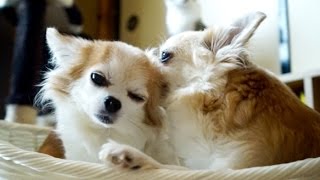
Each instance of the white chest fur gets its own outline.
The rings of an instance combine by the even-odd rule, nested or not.
[[[181,164],[193,169],[203,169],[209,166],[210,162],[211,161],[207,158],[210,157],[210,148],[208,145],[208,143],[203,136],[200,125],[197,121],[196,113],[189,105],[184,103],[180,103],[179,101],[175,101],[168,107],[167,111],[169,120],[170,128],[170,138],[174,146],[178,156],[181,161]]]
[[[170,129],[170,138],[175,148],[176,152],[181,164],[192,169],[223,169],[231,167],[232,165],[237,159],[241,153],[247,150],[247,147],[244,147],[243,143],[230,139],[230,137],[208,138],[204,136],[202,120],[203,121],[204,116],[199,112],[200,107],[196,108],[190,104],[193,102],[184,101],[176,100],[169,105],[167,109],[169,125]]]
[[[120,123],[114,126],[107,128],[96,124],[88,119],[89,117],[73,108],[69,106],[64,106],[64,108],[57,108],[56,112],[58,121],[57,131],[60,135],[64,145],[67,159],[78,160],[90,162],[101,162],[98,158],[99,151],[100,151],[103,144],[107,143],[110,139],[119,143],[127,144],[136,148],[143,151],[147,140],[146,132],[142,131],[143,128],[137,130],[137,127],[131,126],[127,123],[124,125]]]

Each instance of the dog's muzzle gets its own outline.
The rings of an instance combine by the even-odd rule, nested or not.
[[[96,114],[96,116],[102,123],[107,124],[113,124],[114,122],[112,117],[108,115],[104,114]]]
[[[104,109],[102,109],[99,113],[95,115],[102,123],[107,124],[113,124],[118,111],[120,111],[121,107],[122,106],[120,101],[114,97],[112,96],[108,96],[104,101]]]

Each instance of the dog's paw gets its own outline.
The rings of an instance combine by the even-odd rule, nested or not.
[[[130,146],[116,143],[114,142],[110,142],[103,145],[102,149],[99,154],[99,158],[109,166],[114,167],[119,167],[123,169],[127,169],[134,170],[142,169],[159,168],[159,164],[149,156]]]

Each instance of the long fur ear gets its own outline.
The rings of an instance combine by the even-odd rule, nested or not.
[[[161,99],[164,99],[168,90],[168,87],[166,83],[162,80],[164,79],[160,77],[154,78],[160,80],[156,82],[154,81],[149,84],[149,91],[152,91],[151,95],[148,99],[148,100],[145,106],[146,115],[146,119],[143,121],[148,125],[154,127],[162,127],[166,116],[165,110],[160,106],[161,104]]]
[[[254,12],[256,13],[251,13],[235,21],[235,22],[231,25],[235,27],[236,33],[236,34],[231,43],[238,46],[242,46],[246,45],[246,44],[252,36],[261,23],[266,17],[266,16],[264,13],[260,12]]]
[[[65,66],[69,64],[72,64],[72,61],[74,58],[79,52],[79,48],[83,47],[86,43],[89,40],[85,40],[81,38],[77,38],[72,36],[63,35],[58,32],[55,28],[47,28],[46,35],[47,44],[53,57],[52,58],[52,63],[56,66]]]
[[[237,48],[245,46],[256,30],[260,24],[266,17],[265,13],[259,12],[256,12],[245,15],[244,17],[240,18],[233,23],[232,22],[231,26],[217,29],[208,29],[205,31],[205,35],[204,40],[207,47],[215,54],[222,48],[225,46],[231,45],[233,48]]]
[[[148,125],[154,127],[161,127],[163,126],[163,122],[165,117],[165,110],[160,107],[159,104],[155,103],[154,100],[151,100],[147,102],[146,109],[146,118],[144,122]]]

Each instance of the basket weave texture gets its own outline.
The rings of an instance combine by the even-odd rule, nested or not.
[[[17,179],[21,180],[28,179],[55,179],[59,178],[59,180],[66,179],[143,179],[242,179],[320,179],[320,158],[308,159],[291,163],[271,166],[250,168],[239,170],[225,170],[221,171],[199,170],[176,170],[160,169],[150,170],[124,171],[114,168],[106,168],[103,164],[99,164],[76,161],[64,160],[51,157],[47,155],[35,152],[41,145],[49,133],[51,129],[38,127],[37,126],[8,123],[4,121],[0,121],[0,179]]]

